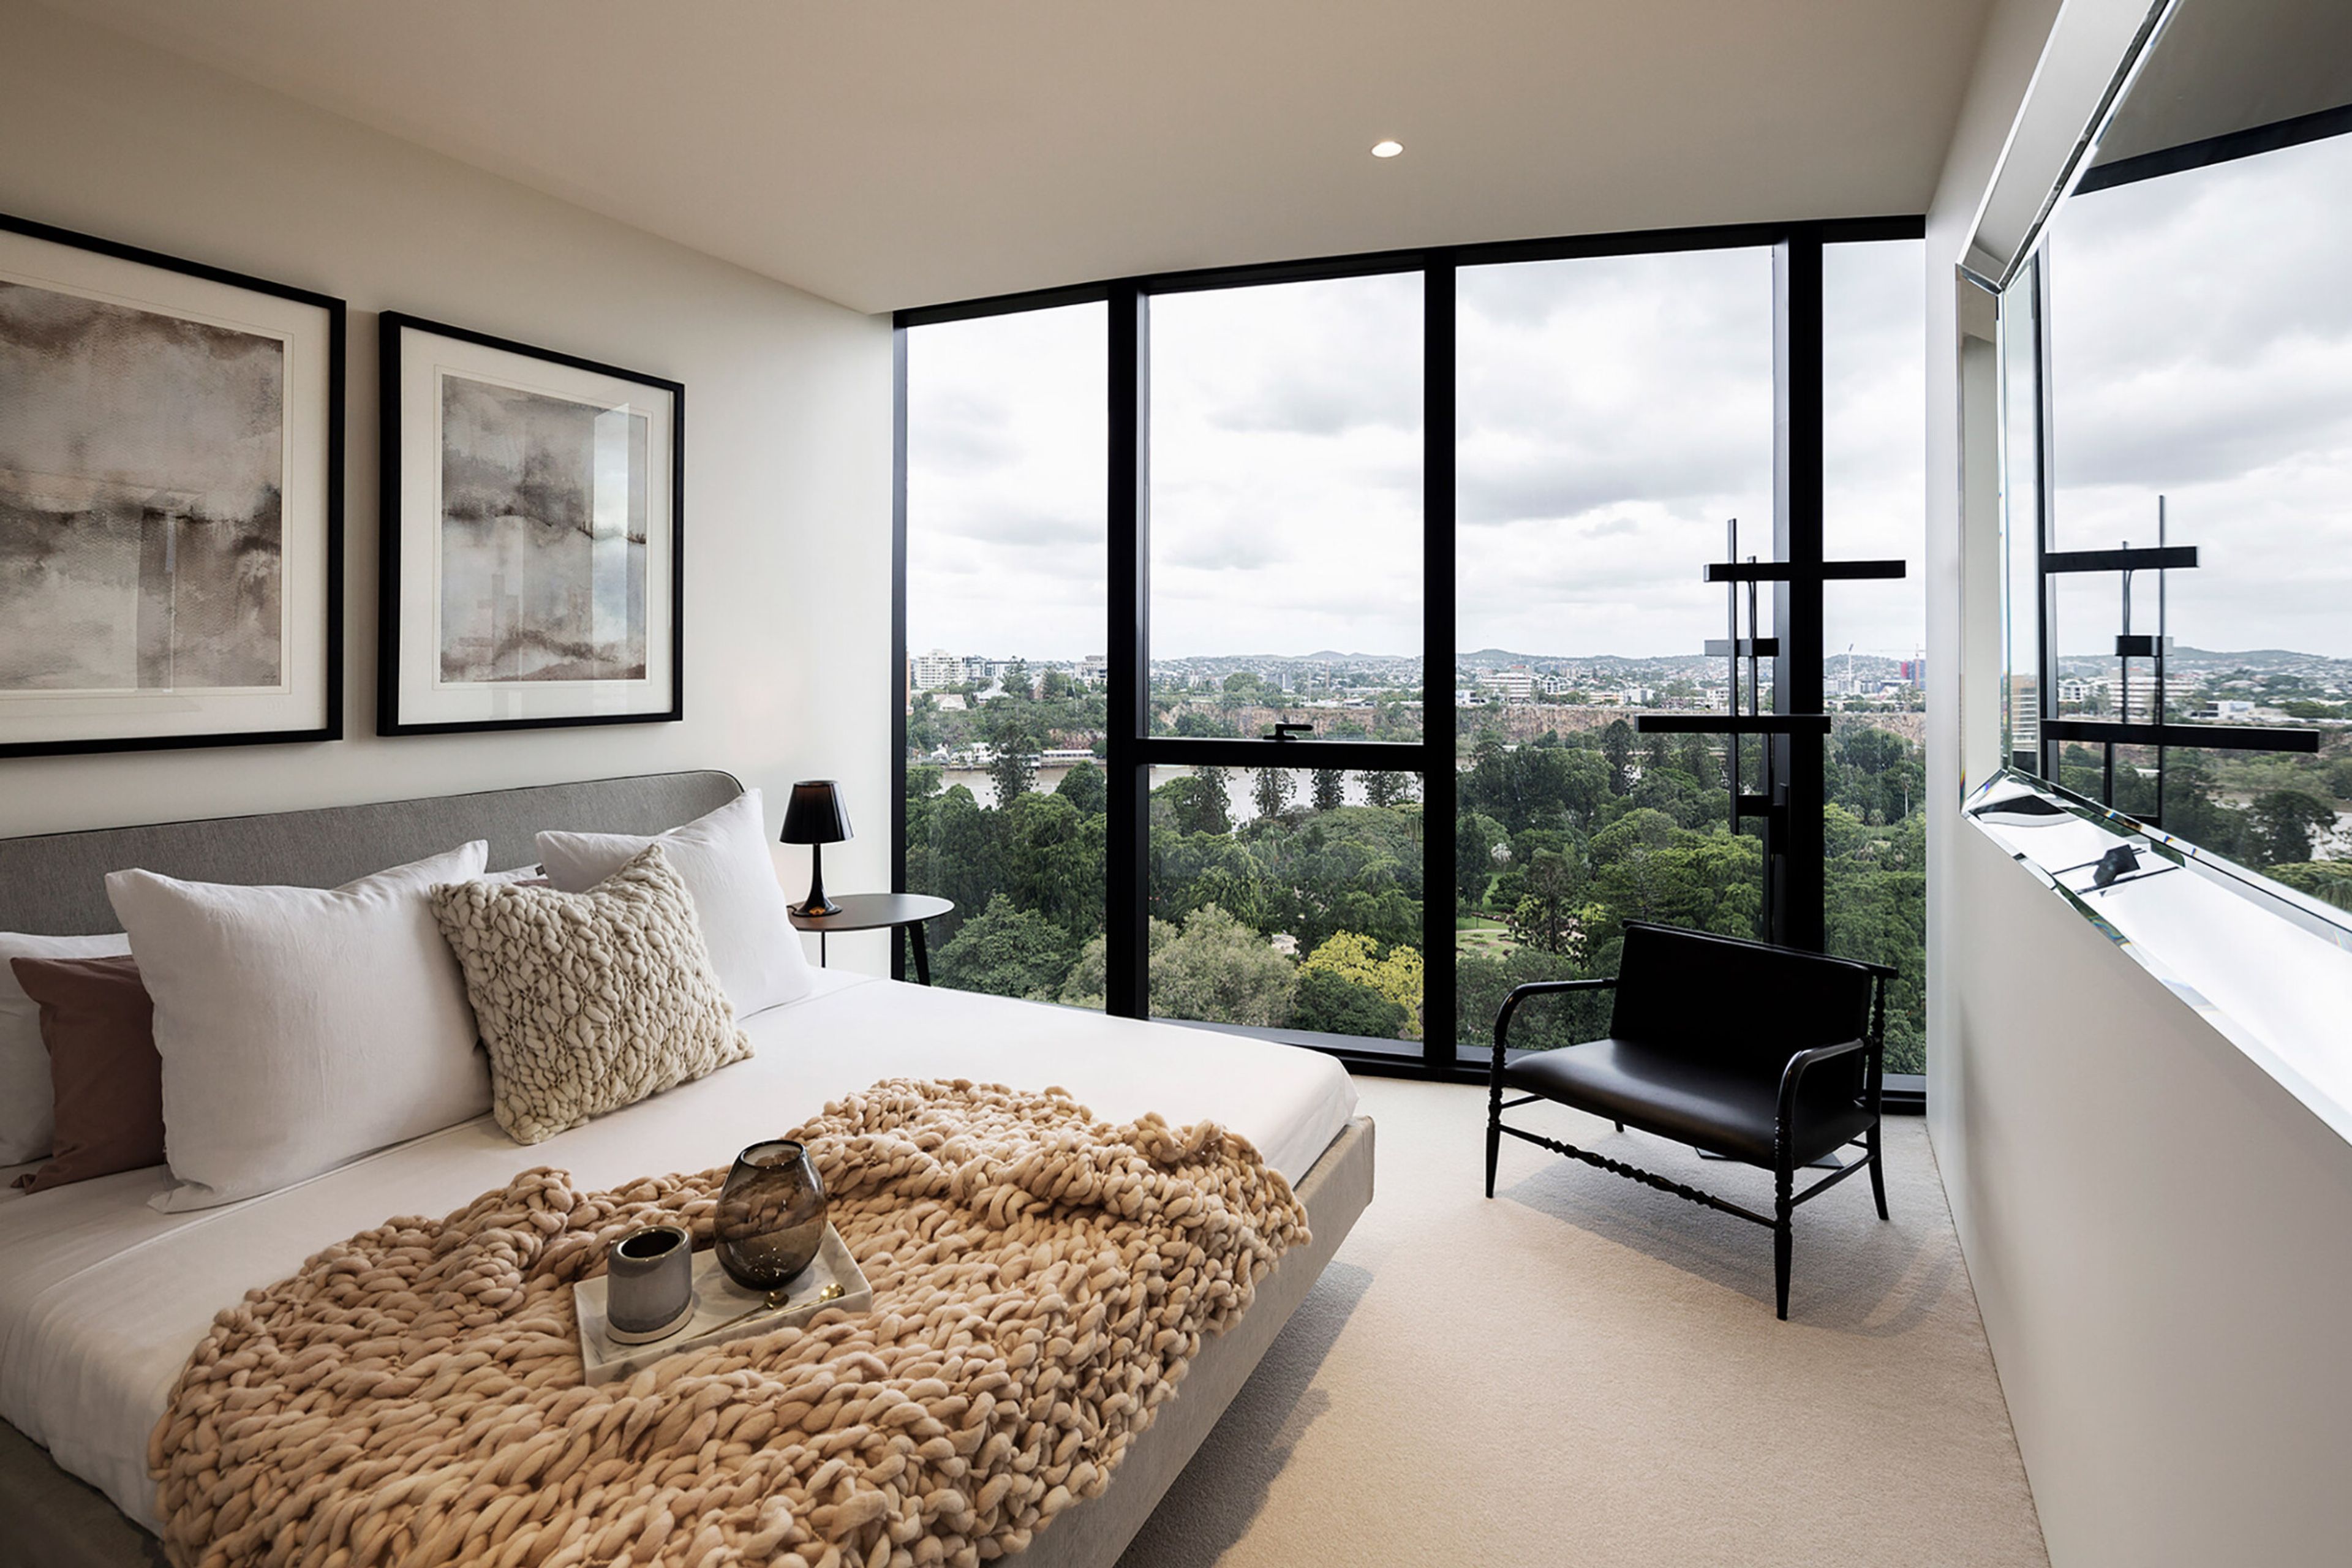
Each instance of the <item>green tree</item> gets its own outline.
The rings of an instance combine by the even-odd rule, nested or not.
[[[1370,772],[1363,774],[1368,804],[1373,807],[1387,808],[1398,805],[1410,797],[1412,791],[1410,775],[1388,772]]]
[[[978,725],[981,737],[990,750],[988,771],[998,805],[1007,805],[1029,791],[1034,783],[1043,745],[1028,704],[1009,699],[1000,699],[988,704]]]
[[[1417,948],[1397,943],[1386,949],[1360,933],[1342,930],[1318,945],[1300,966],[1300,973],[1334,973],[1353,984],[1370,988],[1405,1011],[1408,1022],[1408,1037],[1419,1037],[1418,1019],[1423,994],[1423,964]]]
[[[1003,895],[997,894],[981,914],[968,921],[937,957],[937,971],[941,983],[956,988],[1016,997],[1050,1000],[1059,991],[1074,963],[1075,947],[1066,931],[1041,914],[1018,908]]]
[[[1256,703],[1267,696],[1268,691],[1263,678],[1255,671],[1238,671],[1225,677],[1222,684],[1223,695],[1239,704]]]
[[[1151,797],[1157,816],[1160,808],[1165,808],[1170,826],[1181,834],[1224,836],[1231,832],[1232,825],[1225,799],[1199,773],[1177,777],[1153,790]]]
[[[2331,805],[2301,789],[2280,789],[2261,795],[2251,804],[2251,825],[2259,843],[2258,859],[2270,865],[2311,861],[2314,833],[2334,826],[2336,816]]]
[[[1402,1037],[1409,1017],[1405,1008],[1373,989],[1329,970],[1302,971],[1298,976],[1290,1026],[1326,1033],[1391,1039]]]
[[[1092,763],[1081,763],[1072,765],[1054,792],[1070,803],[1082,816],[1100,816],[1107,810],[1107,784],[1103,768]]]
[[[1634,743],[1634,731],[1622,718],[1612,721],[1602,731],[1602,750],[1611,769],[1609,787],[1612,794],[1621,795],[1631,793],[1630,765]]]
[[[1535,849],[1525,880],[1525,891],[1512,907],[1507,924],[1515,940],[1556,954],[1583,959],[1586,950],[1586,934],[1604,915],[1600,907],[1577,903],[1580,868],[1578,861],[1556,850]]]
[[[1064,1005],[1100,1011],[1105,1010],[1107,992],[1107,938],[1097,934],[1083,945],[1055,999]]]
[[[1489,884],[1496,870],[1494,848],[1507,837],[1502,824],[1481,814],[1472,813],[1457,818],[1454,889],[1460,909],[1475,910],[1485,906]]]
[[[992,889],[1008,894],[1018,907],[1046,916],[1069,932],[1072,943],[1100,929],[1106,821],[1100,814],[1085,815],[1063,795],[1030,793],[989,815],[987,874]]]
[[[1290,1017],[1297,984],[1297,966],[1269,945],[1264,937],[1212,903],[1186,915],[1181,929],[1155,920],[1150,927],[1149,973],[1151,1012],[1161,1016],[1265,1027],[1281,1026]]]
[[[1317,769],[1312,773],[1311,796],[1314,807],[1318,813],[1338,810],[1344,805],[1344,772],[1332,769]]]
[[[1595,835],[1591,842],[1593,900],[1608,912],[1602,930],[1596,933],[1595,963],[1613,966],[1615,940],[1625,920],[1644,920],[1741,936],[1756,935],[1760,907],[1761,846],[1755,837],[1721,829],[1701,833],[1682,828],[1663,812],[1638,808]]]
[[[1286,807],[1295,787],[1295,781],[1289,770],[1281,768],[1263,767],[1255,770],[1253,784],[1253,799],[1260,818],[1277,818]]]
[[[1195,770],[1193,776],[1199,779],[1209,802],[1213,804],[1218,816],[1229,824],[1231,820],[1230,771],[1222,767],[1202,767]]]
[[[1234,722],[1208,710],[1188,706],[1177,714],[1173,727],[1173,733],[1180,737],[1195,738],[1228,738],[1237,736],[1238,731]]]
[[[943,732],[939,707],[933,693],[926,691],[918,694],[909,709],[907,719],[907,742],[910,752],[931,752],[940,744]]]

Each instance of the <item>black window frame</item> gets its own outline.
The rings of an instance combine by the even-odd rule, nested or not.
[[[907,749],[908,332],[924,326],[1099,301],[1107,307],[1104,353],[1108,390],[1107,804],[1105,885],[1107,1012],[1146,1018],[1150,774],[1154,763],[1418,773],[1423,809],[1423,1037],[1416,1046],[1293,1030],[1234,1029],[1327,1050],[1355,1069],[1455,1081],[1483,1080],[1484,1058],[1457,1045],[1453,878],[1456,817],[1456,719],[1451,708],[1456,640],[1457,273],[1465,267],[1734,248],[1769,248],[1774,255],[1775,542],[1781,560],[1819,567],[1823,546],[1822,251],[1829,245],[1924,239],[1923,216],[1886,216],[1634,231],[1387,251],[1155,274],[913,308],[895,311],[891,775],[901,782],[892,816],[892,888],[905,890],[908,846],[903,796]],[[1423,736],[1419,742],[1184,738],[1149,735],[1149,300],[1156,295],[1413,271],[1423,276]],[[1794,876],[1769,901],[1769,935],[1800,945],[1821,945],[1825,877],[1820,822],[1827,794],[1818,736],[1780,735],[1781,778],[1791,784],[1789,817]],[[1822,587],[1817,571],[1809,581],[1775,584],[1775,625],[1782,632],[1774,697],[1782,712],[1817,712],[1823,697]],[[1889,1109],[1918,1109],[1925,1084],[1910,1074],[1888,1078]],[[892,975],[904,978],[905,953],[893,951]],[[1812,658],[1797,639],[1810,626]]]

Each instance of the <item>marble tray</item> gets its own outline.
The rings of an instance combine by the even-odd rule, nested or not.
[[[714,1250],[703,1249],[693,1254],[694,1311],[686,1322],[666,1338],[643,1344],[622,1344],[604,1332],[607,1279],[602,1274],[574,1284],[575,1307],[586,1384],[598,1384],[626,1377],[669,1356],[797,1325],[829,1309],[860,1313],[872,1308],[872,1288],[835,1227],[828,1224],[815,1260],[791,1284],[791,1293],[780,1307],[735,1320],[765,1300],[763,1296],[736,1284],[724,1271]],[[845,1293],[831,1300],[818,1300],[826,1285],[838,1282]]]

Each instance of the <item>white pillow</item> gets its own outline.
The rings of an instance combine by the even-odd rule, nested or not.
[[[809,994],[814,982],[799,934],[790,924],[787,900],[769,852],[759,790],[752,789],[701,818],[655,837],[546,831],[537,834],[537,847],[550,881],[561,892],[587,892],[650,845],[657,843],[691,893],[706,947],[737,1019]]]
[[[131,952],[128,937],[121,934],[60,937],[0,932],[0,1167],[19,1164],[44,1158],[52,1152],[54,1100],[50,1059],[40,1033],[38,1007],[18,986],[8,963],[14,958],[71,959],[124,955]]]
[[[275,1191],[377,1149],[476,1117],[490,1108],[490,1083],[457,963],[438,931],[427,894],[432,886],[481,876],[488,845],[480,841],[332,889],[194,884],[137,869],[110,873],[106,887],[154,1004],[154,1037],[162,1059],[166,1157],[179,1185],[152,1202],[166,1213],[202,1208]]]

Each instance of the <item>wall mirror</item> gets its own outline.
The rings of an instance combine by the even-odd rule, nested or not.
[[[1999,765],[2092,814],[2106,816],[2299,915],[2352,927],[2352,8],[2336,0],[2179,0],[2171,5],[2105,7],[2108,41],[2121,44],[2104,83],[2083,82],[2084,130],[2042,152],[2038,201],[2029,155],[2013,142],[1963,267],[1963,295],[1997,296],[1990,400],[1963,394],[1966,445],[1978,463],[1990,445],[2000,500],[1998,625],[1969,627],[1999,650]],[[2012,244],[1990,230],[2031,214]]]

